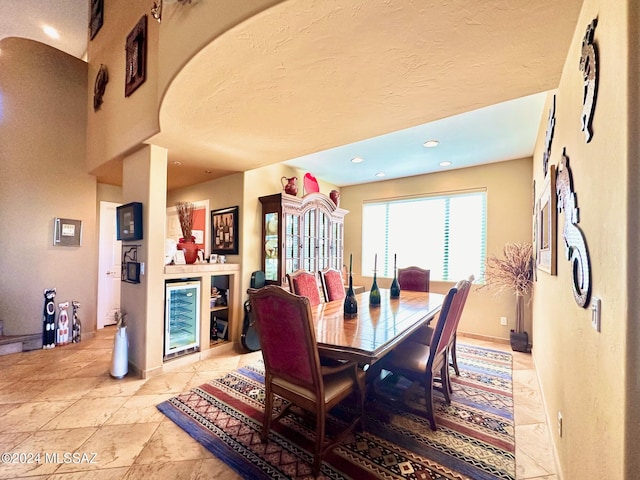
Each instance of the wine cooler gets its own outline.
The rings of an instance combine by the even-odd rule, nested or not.
[[[199,279],[165,283],[165,327],[164,360],[199,351],[200,327],[200,301],[201,287]]]

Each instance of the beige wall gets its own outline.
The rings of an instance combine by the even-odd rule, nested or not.
[[[109,81],[106,87],[101,108],[95,112],[93,108],[93,95],[87,95],[86,100],[88,143],[86,167],[88,171],[93,171],[105,163],[117,157],[123,158],[126,153],[139,147],[139,144],[158,131],[157,100],[158,81],[157,77],[159,24],[150,15],[150,2],[142,0],[111,0],[104,3],[104,24],[92,41],[88,45],[87,56],[89,63],[87,86],[92,93],[96,76],[102,63],[107,66],[109,73]],[[125,47],[126,37],[135,26],[140,18],[147,13],[147,70],[145,82],[129,97],[125,97]]]
[[[638,404],[638,394],[628,397],[629,404],[625,405],[626,381],[637,377],[636,366],[626,362],[625,351],[628,324],[635,325],[635,315],[628,316],[627,296],[638,297],[627,288],[628,264],[637,262],[637,256],[629,257],[631,246],[627,244],[628,190],[627,186],[628,162],[627,142],[630,138],[627,121],[628,113],[637,117],[637,109],[628,112],[628,28],[627,5],[636,1],[585,0],[567,58],[556,98],[556,121],[550,163],[559,165],[564,147],[570,162],[579,210],[579,225],[584,233],[590,254],[594,296],[602,299],[602,329],[600,333],[591,328],[591,311],[578,306],[574,300],[571,284],[571,266],[564,256],[562,229],[565,221],[565,213],[558,215],[558,273],[555,277],[540,272],[535,288],[533,307],[534,356],[541,383],[547,414],[551,422],[551,435],[557,450],[561,472],[566,479],[638,478],[637,442],[624,443],[625,422],[637,438],[637,415],[627,416],[629,406]],[[580,128],[583,88],[582,75],[578,68],[582,41],[587,25],[597,16],[598,22],[594,37],[599,49],[599,87],[593,123],[594,138],[587,144]],[[540,127],[532,170],[538,186],[543,180],[542,155],[547,120],[545,115]],[[563,416],[563,436],[559,437],[555,422],[559,410]],[[636,465],[633,475],[625,476],[625,457],[628,466]]]
[[[385,199],[424,194],[442,193],[484,188],[487,192],[487,253],[500,255],[506,242],[531,242],[532,199],[531,158],[524,159],[395,180],[345,187],[341,191],[341,207],[350,211],[345,222],[345,258],[353,252],[354,283],[369,289],[373,278],[361,276],[362,234],[362,205],[366,200]],[[509,339],[509,330],[515,326],[515,301],[507,294],[497,297],[489,289],[477,290],[477,284],[469,296],[459,328],[463,332],[505,339]],[[432,282],[432,291],[445,293],[454,282]],[[429,229],[427,224],[418,225],[417,219],[416,234],[428,235]],[[390,287],[390,279],[378,279],[380,287]],[[525,329],[531,333],[530,314],[526,314]],[[508,317],[508,326],[500,326],[500,316]]]
[[[97,207],[99,213],[99,202],[103,201],[110,202],[118,203],[122,203],[122,187],[98,183],[97,186],[97,199],[98,203]]]
[[[244,182],[242,172],[218,179],[184,188],[170,191],[167,195],[167,208],[174,207],[177,202],[184,201],[194,202],[208,200],[209,202],[209,209],[213,210],[242,205],[243,184]],[[240,263],[242,254],[242,244],[239,244],[239,255],[227,255],[227,263]],[[211,231],[205,233],[207,245],[211,246]],[[241,225],[244,212],[241,207],[239,210],[239,221]],[[239,241],[242,242],[242,235]],[[239,232],[242,234],[242,228]],[[208,211],[206,215],[210,215]]]
[[[85,63],[69,55],[34,41],[9,37],[0,42],[0,211],[0,242],[2,249],[0,256],[0,317],[5,323],[5,333],[10,335],[42,333],[43,289],[57,287],[56,303],[74,300],[81,302],[79,314],[85,332],[95,331],[97,276],[96,203],[96,179],[85,173],[87,70]],[[82,247],[53,247],[53,226],[55,217],[82,220]]]

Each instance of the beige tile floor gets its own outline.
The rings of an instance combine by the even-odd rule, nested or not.
[[[260,352],[249,354],[227,354],[188,365],[168,369],[161,375],[145,380],[127,377],[121,380],[110,379],[111,353],[115,328],[109,327],[80,343],[44,350],[0,356],[0,452],[15,452],[32,455],[32,463],[0,463],[0,479],[26,478],[59,480],[84,479],[234,479],[241,478],[158,411],[156,405],[167,398],[201,384],[225,372],[253,362],[260,357]],[[536,374],[531,355],[515,353],[513,367],[516,431],[517,479],[556,479],[554,461]],[[509,346],[462,337],[459,341],[510,351]],[[67,464],[65,452],[76,452],[82,456]],[[34,455],[41,453],[39,461]]]

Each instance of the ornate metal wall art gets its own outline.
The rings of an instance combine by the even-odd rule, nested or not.
[[[545,149],[543,153],[543,172],[545,176],[547,175],[549,160],[551,153],[551,146],[554,134],[555,120],[556,94],[554,94],[552,102],[549,111],[547,128],[545,138]]]
[[[94,88],[94,103],[93,101],[94,111],[99,110],[103,102],[103,98],[109,78],[107,67],[103,64],[101,64],[99,71],[96,77]]]
[[[579,218],[576,195],[573,188],[572,172],[569,166],[569,159],[566,155],[566,148],[563,148],[562,160],[557,172],[556,185],[558,212],[565,211],[563,233],[566,257],[572,264],[572,283],[574,298],[578,305],[584,308],[588,306],[591,293],[591,287],[590,260],[585,238],[582,231],[577,225]]]
[[[596,100],[598,87],[598,55],[597,46],[593,43],[595,29],[597,25],[597,18],[595,18],[587,28],[582,43],[582,53],[580,59],[580,70],[582,71],[584,80],[583,99],[583,108],[581,116],[581,130],[585,132],[586,143],[590,142],[593,136],[592,123]]]

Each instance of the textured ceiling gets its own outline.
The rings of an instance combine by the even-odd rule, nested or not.
[[[20,37],[38,41],[52,46],[81,59],[86,54],[88,25],[89,0],[0,0],[0,39],[7,37]],[[51,38],[42,30],[45,25],[55,28],[59,34],[59,38]]]
[[[340,186],[377,180],[373,174],[383,170],[391,178],[435,171],[442,160],[453,161],[452,168],[531,155],[540,118],[544,95],[534,95],[557,87],[583,0],[321,0],[288,0],[242,23],[215,40],[189,62],[167,90],[160,112],[161,133],[150,141],[169,149],[169,189],[177,188],[264,165],[285,161]],[[0,0],[0,37],[18,36],[41,41],[81,58],[87,48],[88,0]],[[120,178],[120,161],[114,161],[100,169],[100,181],[112,182]],[[44,36],[42,24],[54,26],[62,36],[57,40]],[[436,137],[441,141],[440,147],[428,150],[421,147],[422,141]],[[355,155],[365,156],[365,162],[354,167],[348,160]],[[198,0],[179,8],[197,8]]]
[[[451,1],[289,0],[251,18],[212,42],[186,65],[168,89],[160,112],[161,132],[152,142],[169,148],[169,188],[287,160],[420,125],[503,102],[556,88],[579,14],[582,0],[515,0]],[[534,110],[534,139],[541,113],[539,103]],[[489,144],[501,141],[499,137],[485,139]],[[355,183],[343,179],[337,185]],[[293,162],[304,169],[304,161]],[[515,121],[506,127],[519,128]],[[469,142],[468,148],[475,149],[477,144]],[[401,163],[404,159],[386,158]]]

